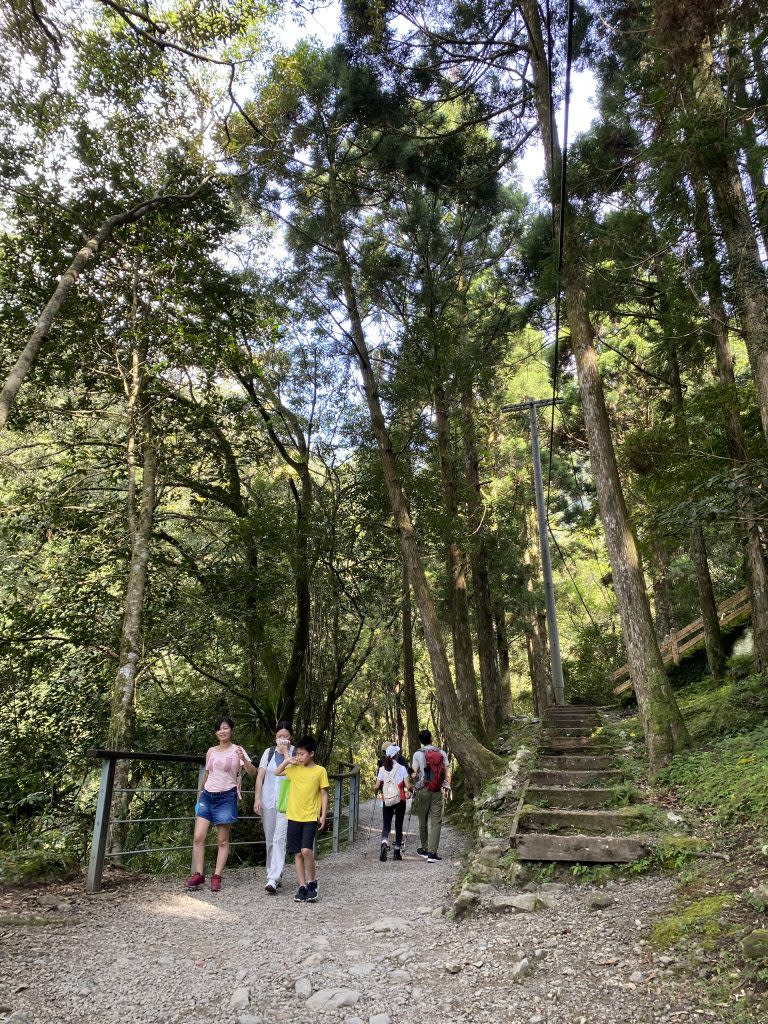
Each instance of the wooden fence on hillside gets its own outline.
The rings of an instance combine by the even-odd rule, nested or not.
[[[700,643],[704,638],[703,621],[700,617],[681,629],[670,634],[660,645],[660,649],[665,667],[673,664],[678,665],[682,656]],[[721,603],[718,607],[718,615],[721,626],[728,625],[744,615],[751,612],[751,602],[749,588],[745,588]],[[612,681],[620,684],[615,686],[613,692],[618,695],[632,689],[633,685],[629,677],[630,672],[628,664],[624,664],[612,674]]]

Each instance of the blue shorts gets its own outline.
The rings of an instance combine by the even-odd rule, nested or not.
[[[204,789],[200,795],[195,806],[196,816],[206,819],[217,825],[230,825],[238,820],[238,804],[237,787],[223,792],[211,793]]]

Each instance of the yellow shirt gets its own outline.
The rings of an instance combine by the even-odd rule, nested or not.
[[[286,816],[288,820],[303,822],[315,821],[319,818],[321,809],[321,800],[320,793],[322,789],[328,789],[329,783],[325,767],[313,764],[307,765],[291,764],[286,767],[284,773],[290,780],[290,787],[288,796]]]

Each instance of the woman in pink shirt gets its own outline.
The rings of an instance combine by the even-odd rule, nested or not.
[[[218,841],[215,873],[211,877],[211,891],[218,892],[221,888],[222,872],[228,858],[230,826],[238,819],[238,799],[240,795],[240,783],[241,767],[254,777],[258,773],[245,749],[232,743],[234,724],[230,717],[222,717],[217,721],[215,731],[219,741],[218,746],[209,748],[206,755],[205,770],[202,786],[195,808],[196,817],[193,844],[193,873],[185,882],[187,890],[196,890],[205,883],[204,867],[205,845],[208,828],[213,822],[217,827]]]

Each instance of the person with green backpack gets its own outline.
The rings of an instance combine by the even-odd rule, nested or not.
[[[265,890],[269,895],[275,895],[280,885],[286,857],[287,819],[286,813],[289,784],[287,777],[276,778],[275,771],[287,756],[291,756],[296,752],[291,744],[291,728],[288,722],[282,721],[277,724],[275,735],[275,744],[265,750],[259,762],[254,801],[254,812],[261,816],[266,840],[266,879]]]

